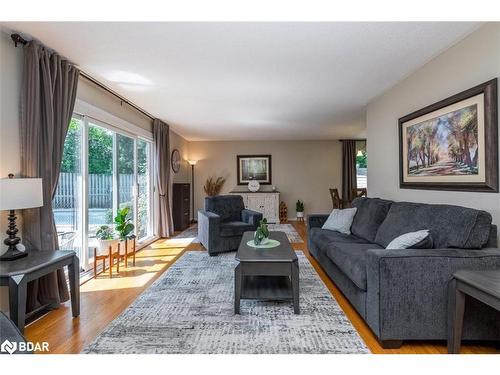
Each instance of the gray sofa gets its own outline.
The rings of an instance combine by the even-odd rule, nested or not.
[[[245,231],[255,231],[259,223],[263,216],[261,213],[245,209],[242,197],[237,195],[220,195],[205,198],[205,210],[198,210],[198,237],[203,246],[208,250],[209,255],[215,255],[218,253],[236,250],[240,243],[242,236]]]
[[[486,212],[458,206],[397,202],[375,198],[358,198],[352,203],[357,209],[349,235],[321,228],[328,215],[308,215],[308,244],[310,252],[362,317],[385,348],[399,348],[404,340],[445,340],[447,336],[447,287],[453,273],[458,269],[481,270],[500,269],[500,251],[497,247],[497,228],[493,225],[491,215]],[[500,340],[500,313],[477,301],[467,299],[463,333],[463,340]],[[430,229],[433,244],[432,248],[389,250],[384,249],[391,240],[402,234],[422,229]]]
[[[26,343],[25,339],[17,327],[4,313],[0,311],[0,343],[4,344],[3,343],[7,340],[12,343],[16,343],[16,349],[10,354],[31,354],[31,351],[19,351],[19,343]],[[8,354],[8,352],[0,352],[0,354]]]

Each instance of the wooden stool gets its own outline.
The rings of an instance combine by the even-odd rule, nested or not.
[[[119,256],[119,261],[124,260],[124,264],[127,269],[128,263],[128,257],[132,255],[133,262],[133,266],[135,266],[135,262],[136,242],[135,237],[131,238],[129,238],[122,242],[122,245],[121,250]]]
[[[102,259],[103,263],[103,273],[106,269],[106,259],[109,259],[109,277],[112,278],[112,270],[115,258],[117,261],[117,271],[119,274],[120,251],[120,242],[115,243],[109,246],[107,254],[97,254],[97,248],[94,248],[94,278],[98,277],[97,276],[97,261]]]
[[[129,248],[131,251],[133,259],[133,266],[135,266],[135,261],[136,255],[135,257],[136,249],[136,240],[135,235],[132,239],[128,239],[127,242],[128,246],[130,246]]]

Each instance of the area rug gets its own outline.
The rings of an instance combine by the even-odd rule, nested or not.
[[[290,243],[303,243],[303,239],[295,229],[292,224],[269,224],[269,227],[268,225],[270,231],[279,231],[284,232],[287,236]]]
[[[285,353],[369,353],[367,347],[302,252],[297,252],[300,268],[300,315],[293,314],[292,303],[282,302],[241,300],[241,315],[235,315],[233,310],[234,268],[236,264],[234,252],[211,257],[205,252],[188,251],[146,290],[85,349],[83,353],[105,354],[110,353],[176,353],[180,354],[199,353],[207,354],[252,353],[268,354]]]
[[[285,232],[291,244],[292,243],[303,243],[303,240],[299,234],[295,229],[292,224],[269,224],[269,231],[280,231]],[[178,234],[175,238],[191,239],[190,243],[198,243],[200,242],[197,237],[198,235],[198,231],[197,226],[193,226]]]

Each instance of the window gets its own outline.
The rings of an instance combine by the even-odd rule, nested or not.
[[[113,220],[119,208],[130,207],[129,216],[135,224],[135,232],[139,243],[153,237],[152,180],[152,144],[149,140],[121,131],[99,121],[82,116],[75,115],[70,124],[65,142],[60,176],[53,206],[60,249],[72,249],[77,252],[83,269],[89,269],[93,262],[93,248],[99,245],[95,235],[100,226],[105,225],[113,226]]]
[[[137,164],[138,198],[137,220],[138,226],[137,234],[139,241],[143,238],[151,237],[153,233],[151,216],[152,218],[152,189],[150,168],[151,162],[151,152],[152,148],[150,143],[138,138],[137,145]]]
[[[367,188],[367,162],[366,145],[366,141],[356,141],[356,163],[357,185],[358,188]]]
[[[53,203],[53,210],[59,245],[61,249],[66,249],[73,250],[81,257],[83,246],[83,229],[82,188],[82,155],[81,151],[82,147],[84,126],[81,118],[76,117],[71,120],[66,137],[64,145],[59,181]]]

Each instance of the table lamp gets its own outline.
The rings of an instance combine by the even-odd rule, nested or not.
[[[0,256],[0,261],[8,261],[18,259],[28,255],[27,253],[19,251],[16,247],[20,243],[20,238],[16,236],[17,232],[15,210],[25,209],[39,207],[43,206],[42,178],[14,178],[14,175],[9,174],[9,178],[0,179],[0,211],[9,211],[8,219],[9,223],[7,233],[9,237],[4,240],[4,244],[8,246],[7,252]]]

